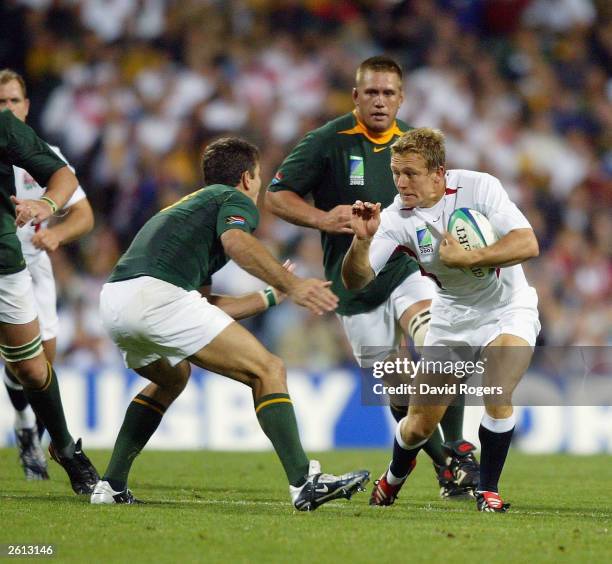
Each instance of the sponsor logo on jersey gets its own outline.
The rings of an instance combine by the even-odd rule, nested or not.
[[[376,153],[380,152],[384,150],[389,146],[384,146],[382,147],[374,147],[373,151]]]
[[[432,234],[426,226],[421,226],[416,229],[417,239],[419,251],[421,255],[424,255],[433,253]]]
[[[283,179],[283,175],[281,171],[277,171],[271,182],[272,185],[274,185],[278,183]]]
[[[350,160],[350,171],[349,184],[352,186],[363,186],[365,183],[365,175],[364,162],[363,157],[351,155],[349,158]]]
[[[231,225],[243,225],[247,222],[246,221],[244,217],[235,215],[231,215],[231,216],[226,217],[225,222],[226,224]]]

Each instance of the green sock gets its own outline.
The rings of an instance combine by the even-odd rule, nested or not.
[[[262,430],[270,440],[285,470],[289,483],[293,486],[300,487],[305,481],[305,477],[308,473],[309,461],[302,447],[292,402],[288,394],[280,393],[274,393],[259,398],[255,404],[255,411]]]
[[[74,451],[74,444],[73,439],[68,430],[65,418],[57,377],[51,364],[47,363],[48,370],[46,380],[43,386],[37,389],[28,388],[24,386],[24,391],[27,399],[37,416],[44,424],[50,435],[54,448],[64,456],[70,456]]]
[[[457,399],[463,402],[459,405],[452,405],[448,407],[445,414],[442,419],[440,424],[444,437],[445,442],[451,442],[458,441],[463,439],[464,398],[462,397]]]
[[[439,465],[446,465],[446,455],[442,448],[442,436],[438,426],[434,432],[429,439],[422,448],[430,457],[435,464]]]
[[[141,451],[160,424],[166,409],[162,404],[142,394],[138,394],[129,405],[115,444],[111,458],[105,473],[103,479],[108,482],[115,491],[122,491],[126,488],[128,475],[134,460]]]

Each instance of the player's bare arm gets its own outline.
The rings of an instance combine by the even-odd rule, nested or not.
[[[32,243],[36,248],[47,251],[55,251],[59,246],[78,239],[93,229],[94,223],[94,217],[92,209],[87,199],[84,199],[77,202],[66,210],[66,214],[53,225],[48,228],[42,229],[34,234],[32,238]]]
[[[16,209],[16,226],[21,227],[31,220],[34,224],[38,224],[47,219],[65,204],[78,187],[78,181],[76,177],[69,167],[65,166],[55,171],[48,181],[47,188],[44,199],[36,200],[21,199],[11,196],[11,199],[15,205]]]
[[[267,192],[265,200],[268,211],[293,224],[312,228],[334,234],[352,234],[353,232],[350,227],[351,217],[351,205],[338,205],[328,211],[321,210],[311,205],[299,195],[287,190],[275,192]]]
[[[375,274],[370,264],[369,257],[369,250],[371,242],[380,224],[380,203],[374,204],[367,202],[362,202],[358,200],[352,205],[351,226],[354,233],[354,237],[350,247],[343,261],[342,274],[343,283],[350,290],[360,289],[364,287],[375,278]]]
[[[455,268],[468,268],[477,266],[484,267],[507,267],[519,264],[531,258],[537,257],[539,253],[539,247],[536,236],[532,229],[525,228],[511,231],[491,246],[480,249],[466,250],[449,234],[445,234],[439,249],[439,255],[442,262],[447,266]]]
[[[236,320],[247,318],[260,313],[266,310],[272,305],[280,305],[288,295],[274,287],[269,287],[264,291],[254,292],[238,296],[225,295],[219,294],[213,294],[211,285],[207,285],[200,288],[199,291],[209,302],[222,310]],[[295,268],[295,264],[288,260],[283,263],[283,267],[289,272],[293,272]],[[270,299],[266,293],[272,292],[272,299],[273,303],[270,303]]]
[[[227,255],[248,272],[284,292],[297,304],[306,307],[314,313],[320,315],[336,308],[338,299],[329,288],[331,283],[316,279],[301,279],[285,269],[255,237],[238,229],[231,229],[221,234],[221,242]]]

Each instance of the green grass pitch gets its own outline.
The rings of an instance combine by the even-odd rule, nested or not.
[[[504,497],[514,505],[509,514],[479,514],[473,501],[440,501],[429,460],[421,454],[418,466],[394,507],[373,509],[367,505],[369,492],[355,495],[351,501],[334,501],[307,515],[292,511],[283,472],[273,453],[168,452],[146,451],[135,461],[130,488],[148,504],[136,506],[89,506],[87,498],[73,496],[62,470],[50,461],[50,482],[25,482],[13,450],[0,448],[0,543],[54,543],[57,555],[50,559],[61,562],[288,562],[294,563],[475,562],[611,562],[612,469],[610,456],[573,457],[564,455],[530,456],[511,451],[501,486]],[[324,470],[336,473],[366,467],[377,477],[388,461],[390,453],[378,450],[347,450],[319,454]],[[109,457],[109,451],[88,452],[99,469],[103,469]]]

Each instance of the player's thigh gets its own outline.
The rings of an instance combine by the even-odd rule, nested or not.
[[[419,272],[415,272],[406,278],[391,294],[391,299],[394,309],[396,318],[399,322],[404,334],[412,339],[416,346],[422,346],[425,336],[430,315],[429,310],[432,301],[436,294],[436,286],[432,280]]]
[[[17,273],[5,275],[0,275],[0,323],[11,325],[24,325],[29,323],[36,319],[37,315],[32,287],[32,280],[29,270],[25,269]]]
[[[226,313],[211,304],[196,291],[188,291],[169,283],[150,277],[141,277],[135,279],[105,284],[100,297],[100,312],[103,325],[119,348],[128,367],[134,369],[145,367],[164,357],[171,366],[175,366],[207,345],[233,321]]]
[[[395,318],[392,304],[389,298],[373,310],[363,313],[345,316],[341,315],[338,316],[341,322],[357,363],[363,368],[368,368],[373,366],[375,362],[383,361],[393,356],[397,352],[401,339],[401,331]]]
[[[11,370],[22,384],[34,387],[44,384],[47,374],[47,362],[40,338],[38,322],[36,318],[30,322],[21,324],[12,324],[0,322],[0,352],[4,362],[11,366]]]
[[[247,330],[235,321],[227,327],[208,344],[189,357],[190,361],[200,367],[226,376],[251,386],[253,378],[262,379],[275,379],[284,385],[285,379],[284,365],[280,359],[271,353]]]
[[[59,329],[59,321],[57,313],[56,294],[56,286],[50,259],[46,252],[42,252],[34,257],[28,260],[28,269],[31,275],[34,298],[42,337],[43,341],[48,341],[57,337]]]
[[[533,349],[524,338],[509,334],[501,334],[496,338],[483,350],[482,357],[485,361],[485,372],[483,376],[483,382],[485,386],[501,386],[503,390],[502,397],[495,403],[510,405],[513,392],[528,368],[533,354]]]

